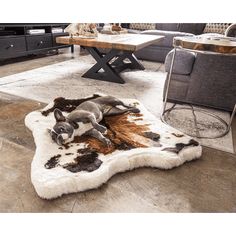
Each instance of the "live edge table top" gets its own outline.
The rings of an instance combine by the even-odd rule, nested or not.
[[[185,37],[175,37],[173,41],[173,43],[174,47],[184,49],[201,52],[223,53],[224,54],[236,54],[236,39],[235,37],[215,36],[187,36]]]
[[[114,49],[134,52],[154,43],[158,42],[164,38],[164,36],[150,35],[132,34],[110,35],[103,34],[99,34],[98,37],[94,38],[85,38],[78,36],[72,36],[74,37],[66,36],[58,37],[56,38],[56,42],[61,44],[78,45],[86,47],[91,47],[109,49]]]

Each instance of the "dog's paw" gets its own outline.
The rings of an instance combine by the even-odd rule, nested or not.
[[[112,142],[107,138],[104,138],[103,143],[104,141],[104,143],[107,147],[111,147],[112,146]]]
[[[101,126],[100,124],[99,129],[99,131],[104,134],[105,133],[107,132],[107,128],[105,126]]]

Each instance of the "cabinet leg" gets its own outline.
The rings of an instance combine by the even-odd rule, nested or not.
[[[71,53],[74,53],[74,45],[71,45]]]

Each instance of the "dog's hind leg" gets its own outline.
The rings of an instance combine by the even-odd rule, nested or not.
[[[113,106],[113,107],[118,106],[122,106],[129,109],[129,108],[133,108],[133,106],[129,106],[125,104],[120,100],[116,98],[111,96],[108,96],[104,98],[107,100],[103,100],[103,103],[106,104]]]
[[[135,113],[140,113],[140,110],[137,108],[133,106],[131,106],[124,104],[121,100],[117,99],[113,105],[115,109],[116,108],[120,110],[115,110],[114,108],[114,113],[123,114],[124,112],[128,112],[129,111]],[[114,106],[122,106],[126,108],[127,109],[120,109]]]
[[[129,109],[134,108],[133,106],[129,106],[125,104],[121,101],[120,100],[120,104],[117,105],[119,105]]]
[[[125,109],[120,109],[116,107],[112,107],[108,112],[104,114],[104,116],[108,116],[119,115],[123,114],[127,112],[139,113],[140,111],[138,108],[132,107]]]
[[[111,145],[111,141],[102,135],[102,133],[101,133],[96,129],[92,129],[88,131],[84,134],[84,135],[93,137],[104,143],[105,145],[109,146]]]

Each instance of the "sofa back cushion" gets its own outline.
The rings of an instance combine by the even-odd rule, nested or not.
[[[156,28],[157,30],[172,31],[178,31],[187,33],[191,33],[197,35],[202,34],[204,29],[206,25],[206,23],[158,23],[156,24]]]
[[[172,31],[179,31],[178,28],[179,24],[177,23],[158,23],[156,24],[156,28],[157,30]]]
[[[203,32],[206,33],[214,33],[225,34],[226,29],[232,24],[230,23],[207,23],[205,27]]]
[[[180,23],[178,28],[180,32],[192,33],[193,34],[198,35],[202,34],[204,29],[206,25],[206,23]]]

